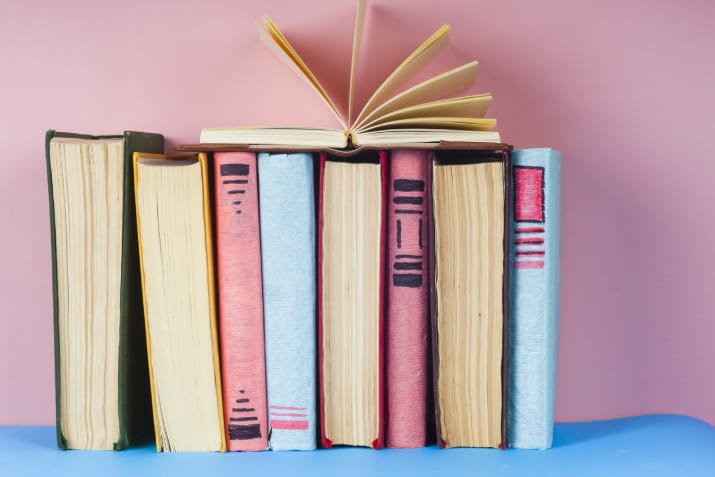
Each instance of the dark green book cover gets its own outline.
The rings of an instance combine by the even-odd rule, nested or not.
[[[153,425],[148,376],[147,354],[138,253],[133,179],[134,175],[132,156],[134,152],[163,153],[164,141],[163,135],[128,131],[116,136],[93,136],[58,132],[51,130],[46,133],[46,157],[50,213],[52,260],[54,333],[55,355],[56,423],[57,442],[60,449],[68,449],[68,441],[62,433],[62,417],[61,413],[62,385],[60,373],[60,342],[58,320],[57,250],[50,147],[51,140],[56,137],[94,140],[99,139],[123,139],[123,218],[120,299],[120,311],[118,367],[119,439],[113,444],[114,451],[126,448],[129,444],[150,437]]]

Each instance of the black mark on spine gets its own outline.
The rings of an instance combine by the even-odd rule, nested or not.
[[[420,259],[423,257],[420,255],[398,255],[394,258],[399,259]]]
[[[245,192],[245,190],[231,190],[233,191],[228,191],[228,194],[244,194]]]
[[[393,274],[393,285],[397,287],[401,287],[418,288],[422,286],[422,274]]]
[[[242,399],[238,399],[234,402],[239,403],[248,403],[249,401],[249,399],[248,398],[244,398]],[[241,392],[243,392],[242,390]]]
[[[252,421],[256,421],[259,419],[256,417],[241,417],[239,418],[230,418],[230,421],[233,422],[241,422]]]
[[[398,204],[403,204],[422,205],[424,200],[423,197],[397,197],[393,198],[393,203]]]
[[[220,176],[245,176],[249,175],[249,164],[224,164],[220,166]]]
[[[405,192],[424,191],[424,181],[420,180],[396,179],[393,185],[395,191]]]
[[[401,221],[397,219],[396,226],[396,234],[397,248],[401,248],[402,242],[402,232]]]
[[[248,182],[248,180],[225,180],[224,179],[223,184],[247,184]]]
[[[419,249],[422,250],[423,248],[423,222],[421,218],[419,221],[418,239]]]
[[[233,407],[232,412],[251,412],[255,411],[255,408],[234,408]]]
[[[422,214],[422,210],[412,210],[396,209],[395,212],[397,214]]]
[[[422,263],[420,262],[410,262],[404,263],[398,262],[393,265],[394,270],[422,270]]]
[[[257,438],[261,438],[260,424],[241,425],[233,424],[229,424],[229,440],[248,440]]]

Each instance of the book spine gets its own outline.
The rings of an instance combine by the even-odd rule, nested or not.
[[[315,212],[313,158],[311,153],[281,154],[259,153],[258,159],[261,247],[263,278],[268,416],[271,450],[312,450],[316,448],[316,318]]]
[[[65,450],[69,448],[67,440],[62,432],[62,420],[61,405],[62,385],[60,375],[60,343],[58,331],[58,306],[56,238],[52,171],[50,159],[50,142],[55,137],[85,139],[124,138],[123,192],[122,265],[121,275],[119,367],[118,371],[119,387],[119,414],[120,436],[112,448],[122,450],[151,432],[151,404],[148,387],[147,363],[136,228],[132,153],[136,151],[163,153],[164,139],[161,134],[126,131],[124,135],[98,136],[61,132],[50,130],[45,133],[45,143],[50,219],[52,270],[55,367],[56,423],[56,433],[58,448]]]
[[[266,450],[268,446],[266,386],[260,241],[258,198],[258,183],[256,154],[247,152],[217,152],[215,156],[215,184],[217,264],[221,356],[226,433],[229,451],[251,451]]]
[[[429,311],[428,284],[428,218],[429,194],[428,171],[431,164],[431,152],[422,150],[396,150],[391,153],[389,169],[390,173],[387,208],[387,265],[386,364],[387,429],[386,434],[387,447],[402,448],[421,447],[426,445],[427,397],[427,348]]]
[[[325,425],[325,403],[323,365],[326,358],[324,351],[323,334],[323,312],[322,308],[323,294],[322,272],[323,266],[323,236],[324,218],[323,214],[324,202],[324,196],[325,164],[327,160],[327,153],[321,152],[319,163],[319,189],[318,210],[317,255],[318,261],[317,282],[318,288],[317,299],[318,321],[318,363],[320,419],[321,423],[320,442],[322,448],[330,449],[334,443],[327,437]],[[385,339],[384,327],[386,295],[385,290],[385,259],[386,227],[381,227],[380,240],[380,263],[379,296],[379,340],[378,347],[380,351],[378,363],[379,370],[378,387],[378,434],[371,444],[371,448],[378,449],[384,448],[385,434]],[[381,210],[381,225],[386,223],[386,210],[384,205],[387,194],[387,156],[385,151],[378,151],[381,177],[381,194],[383,206]]]
[[[545,148],[512,151],[513,204],[509,219],[510,231],[510,267],[509,302],[510,316],[509,339],[509,390],[508,411],[509,445],[516,448],[543,449],[552,446],[558,343],[560,287],[561,176],[561,153]]]

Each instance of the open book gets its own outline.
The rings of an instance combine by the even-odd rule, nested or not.
[[[343,115],[324,87],[273,22],[266,15],[260,33],[261,39],[293,69],[306,80],[334,113],[341,129],[283,127],[205,128],[201,134],[201,143],[238,144],[256,148],[287,147],[301,148],[322,147],[344,148],[363,145],[383,147],[436,146],[442,141],[500,143],[499,133],[492,131],[496,120],[483,118],[492,99],[490,93],[458,97],[449,97],[472,86],[476,78],[477,62],[473,61],[429,79],[400,92],[400,88],[424,66],[447,46],[450,27],[443,25],[402,62],[375,91],[366,103],[359,110],[354,103],[356,85],[357,67],[366,10],[366,0],[358,0],[353,37],[347,117]]]

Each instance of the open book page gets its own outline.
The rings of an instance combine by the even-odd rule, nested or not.
[[[341,116],[334,102],[297,52],[269,18],[264,15],[264,28],[260,30],[260,39],[298,74],[306,79],[313,88],[331,109],[334,113],[341,126],[345,131],[349,128]]]
[[[416,127],[412,129],[386,129],[363,132],[353,134],[353,145],[358,146],[366,146],[403,148],[416,147],[422,148],[439,147],[441,142],[470,143],[500,143],[500,134],[494,131],[470,130],[439,128],[428,128]]]
[[[204,128],[201,133],[200,142],[204,144],[231,144],[244,145],[248,147],[256,146],[261,149],[266,149],[271,145],[283,147],[290,146],[297,148],[316,146],[334,148],[345,148],[348,144],[347,136],[345,130],[297,127],[246,127],[242,128]]]
[[[356,119],[355,124],[360,123],[362,119],[373,111],[377,107],[389,98],[393,93],[448,45],[448,34],[450,30],[449,26],[443,25],[399,65],[381,85],[367,102]]]
[[[493,119],[479,118],[445,117],[420,117],[416,118],[411,118],[403,119],[382,123],[369,130],[390,129],[415,128],[428,128],[485,131],[493,129],[497,122]]]
[[[410,106],[422,104],[448,96],[467,89],[473,85],[476,77],[478,63],[474,61],[438,75],[418,84],[395,96],[378,106],[370,113],[364,116],[362,120],[353,125],[353,130],[359,130],[364,126],[388,114]]]
[[[358,59],[362,42],[362,36],[364,28],[364,24],[366,8],[366,0],[358,0],[357,5],[353,38],[350,75],[347,124],[352,125],[355,92],[356,88]]]
[[[379,117],[359,128],[356,128],[357,131],[369,130],[394,121],[405,119],[410,119],[440,117],[479,118],[483,118],[493,98],[488,94],[477,95],[436,101],[407,107]]]

